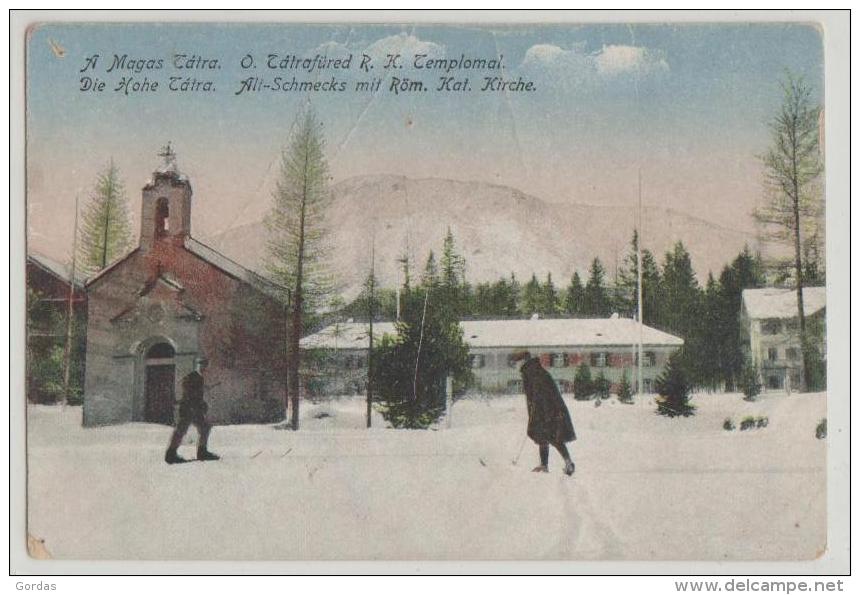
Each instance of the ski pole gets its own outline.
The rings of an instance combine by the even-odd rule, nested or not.
[[[527,436],[524,436],[521,443],[518,451],[516,457],[512,460],[512,465],[517,465],[523,449]]]

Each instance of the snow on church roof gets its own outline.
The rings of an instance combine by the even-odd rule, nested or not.
[[[602,319],[550,319],[460,321],[465,341],[472,347],[482,348],[499,347],[526,348],[549,347],[576,347],[630,345],[639,342],[639,325],[635,320],[624,318]],[[301,340],[301,348],[308,349],[366,348],[368,329],[367,323],[346,322],[333,324]],[[647,326],[642,326],[642,345],[653,346],[682,346],[683,339]],[[394,334],[396,330],[393,322],[374,323],[374,335],[380,337],[385,333]]]
[[[796,289],[772,288],[762,288],[760,289],[745,289],[742,294],[743,304],[749,318],[755,319],[781,318],[779,319],[793,318],[797,316],[797,308]],[[826,307],[826,287],[804,287],[803,291],[804,311],[805,315],[810,315]]]

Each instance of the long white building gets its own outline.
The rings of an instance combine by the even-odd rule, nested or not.
[[[511,361],[511,355],[517,351],[528,350],[539,357],[558,383],[562,392],[571,392],[576,368],[583,363],[590,365],[593,378],[601,372],[612,384],[614,393],[625,370],[635,390],[637,345],[640,340],[640,325],[635,320],[614,317],[606,319],[550,319],[461,321],[464,339],[469,345],[472,366],[476,382],[474,389],[484,393],[517,393],[523,391],[517,364]],[[319,332],[301,339],[301,348],[311,353],[304,374],[306,390],[312,395],[356,394],[364,390],[366,379],[368,323],[345,322],[332,324]],[[682,338],[642,325],[641,338],[643,346],[643,389],[647,394],[653,391],[654,381],[663,368],[669,356],[684,344]],[[395,324],[391,322],[374,323],[374,342],[386,334],[396,334]]]

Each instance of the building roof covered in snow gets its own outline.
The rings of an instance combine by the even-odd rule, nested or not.
[[[552,319],[464,321],[460,322],[465,341],[473,348],[507,347],[516,348],[559,347],[581,347],[631,345],[638,343],[640,327],[633,319],[615,317],[604,319]],[[333,324],[312,335],[302,338],[301,347],[305,349],[356,349],[365,348],[367,344],[368,323],[345,322]],[[684,341],[680,338],[647,326],[642,325],[642,344],[648,346],[680,347]],[[394,334],[396,330],[393,322],[374,323],[374,338],[387,333]]]
[[[760,289],[747,289],[742,292],[743,305],[748,317],[752,319],[793,318],[797,316],[797,295],[795,289],[775,288],[762,288]],[[803,291],[804,311],[806,315],[814,314],[826,307],[826,287],[804,287]]]

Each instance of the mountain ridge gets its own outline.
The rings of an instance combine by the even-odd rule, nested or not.
[[[331,239],[333,273],[342,281],[344,297],[354,296],[370,268],[371,242],[375,243],[376,271],[382,285],[395,286],[399,277],[398,258],[409,248],[413,275],[420,274],[430,249],[439,252],[446,229],[451,228],[459,252],[465,257],[469,282],[491,281],[514,273],[521,279],[535,274],[544,279],[549,272],[558,285],[566,284],[575,269],[584,276],[593,257],[601,258],[610,281],[616,266],[620,267],[628,250],[635,223],[634,210],[622,206],[551,202],[511,187],[498,184],[433,177],[416,179],[400,175],[372,174],[343,179],[331,186],[332,202],[327,221]],[[709,270],[717,274],[746,244],[754,249],[758,244],[752,231],[732,229],[675,209],[659,206],[643,206],[643,245],[659,259],[679,239],[689,249],[699,280],[703,282]],[[263,220],[241,224],[207,238],[218,249],[255,271],[264,269],[266,232]]]

